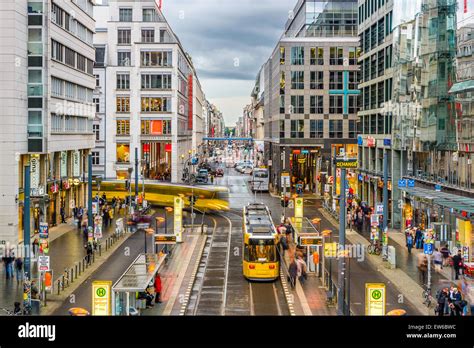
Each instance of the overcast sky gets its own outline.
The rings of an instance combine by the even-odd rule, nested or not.
[[[223,113],[227,124],[232,125],[242,113],[243,107],[250,102],[250,95],[257,74],[261,66],[268,58],[282,34],[290,9],[291,11],[298,0],[163,0],[163,13],[187,52],[191,55],[207,99],[214,103]]]

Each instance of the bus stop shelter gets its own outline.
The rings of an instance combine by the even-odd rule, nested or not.
[[[130,315],[138,309],[137,298],[137,293],[144,292],[152,284],[155,277],[162,265],[166,257],[166,254],[159,255],[155,254],[145,254],[143,253],[138,256],[112,287],[112,315],[126,316]]]
[[[323,243],[323,237],[314,224],[306,217],[291,217],[290,222],[295,232],[295,241],[300,248],[306,248],[306,261],[308,273],[315,273],[319,275],[320,271],[320,262],[314,263],[314,253],[318,253],[316,259],[321,260],[325,259],[320,257],[323,253],[324,248]]]

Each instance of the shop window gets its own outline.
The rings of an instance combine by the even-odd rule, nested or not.
[[[117,143],[116,146],[116,150],[117,162],[120,163],[130,163],[130,144],[121,143]]]

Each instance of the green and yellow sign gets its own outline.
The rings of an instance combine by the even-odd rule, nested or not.
[[[93,281],[92,286],[92,315],[99,315],[104,316],[112,314],[111,299],[111,293],[112,281]]]
[[[295,218],[303,218],[303,209],[304,201],[302,197],[297,197],[299,198],[295,198]]]
[[[385,284],[381,283],[365,283],[366,292],[365,297],[366,298],[365,305],[366,311],[366,315],[375,316],[384,316],[386,308],[386,289]]]

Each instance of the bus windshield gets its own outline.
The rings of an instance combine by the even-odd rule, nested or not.
[[[253,177],[260,178],[268,178],[268,172],[266,171],[257,171],[255,170],[253,174],[255,176]]]
[[[246,245],[246,260],[252,262],[276,262],[276,255],[275,244],[273,239],[249,239],[249,245]]]

